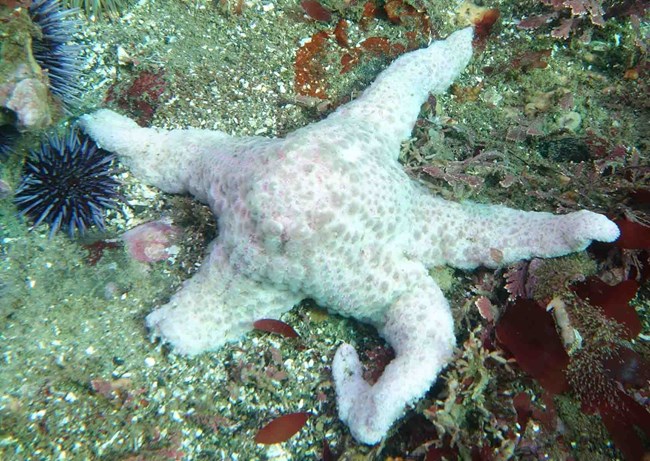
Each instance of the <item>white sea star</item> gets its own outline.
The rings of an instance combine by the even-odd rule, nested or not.
[[[165,305],[147,316],[147,326],[179,353],[192,355],[222,347],[226,342],[239,339],[259,318],[276,318],[307,296],[332,311],[374,325],[397,355],[372,387],[362,379],[362,367],[352,345],[342,344],[334,356],[333,369],[340,418],[347,423],[354,437],[364,443],[377,443],[410,404],[421,398],[450,358],[455,341],[449,304],[426,269],[445,264],[460,268],[494,267],[530,257],[553,257],[584,249],[592,240],[611,241],[618,237],[618,228],[605,217],[585,210],[561,216],[469,203],[450,202],[434,196],[404,173],[397,161],[401,142],[409,137],[421,106],[431,92],[442,93],[465,67],[471,56],[472,29],[464,29],[424,49],[407,53],[392,63],[358,99],[340,107],[326,119],[290,133],[285,139],[237,138],[218,131],[144,129],[117,113],[105,109],[83,117],[80,124],[103,148],[116,153],[138,178],[169,193],[188,192],[209,205],[218,218],[219,233],[198,273]]]

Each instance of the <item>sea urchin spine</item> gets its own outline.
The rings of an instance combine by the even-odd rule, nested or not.
[[[79,99],[80,87],[79,75],[80,71],[80,56],[81,46],[69,43],[73,36],[79,29],[80,23],[71,16],[77,10],[63,9],[58,0],[33,0],[29,7],[29,13],[33,23],[40,28],[40,35],[33,38],[32,50],[35,59],[43,70],[47,71],[51,90],[63,103],[66,108],[77,103]]]
[[[40,149],[31,152],[24,166],[22,180],[15,195],[15,202],[21,215],[32,219],[35,227],[42,223],[50,224],[50,237],[62,228],[66,228],[71,238],[77,230],[81,235],[93,224],[104,230],[104,212],[108,209],[114,209],[120,199],[118,192],[119,183],[113,176],[115,172],[113,167],[114,157],[101,149],[88,137],[79,133],[76,129],[69,129],[64,136],[51,135],[41,143]]]

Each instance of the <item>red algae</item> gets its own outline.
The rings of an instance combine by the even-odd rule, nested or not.
[[[565,372],[570,360],[556,331],[552,315],[536,302],[532,300],[519,299],[513,304],[508,306],[496,325],[496,333],[498,341],[510,352],[514,355],[521,368],[536,379],[545,389],[552,393],[561,393],[569,389],[568,383]]]
[[[164,69],[157,72],[146,70],[141,70],[132,81],[112,85],[109,90],[106,99],[107,102],[115,101],[120,108],[132,114],[140,126],[148,126],[156,111],[160,102],[161,97],[167,86]]]
[[[311,414],[307,412],[298,412],[281,416],[273,420],[258,431],[255,437],[255,442],[265,444],[272,444],[284,442],[290,438],[303,428]]]
[[[573,284],[572,289],[578,296],[584,300],[588,300],[592,305],[600,307],[604,316],[612,319],[626,327],[626,332],[625,337],[628,339],[634,339],[640,333],[642,326],[636,310],[628,304],[636,295],[639,288],[638,282],[631,280],[625,280],[613,286],[609,285],[596,277],[591,277],[585,281],[574,285]]]
[[[302,8],[309,17],[318,21],[327,22],[331,20],[332,16],[331,12],[321,5],[319,1],[313,0],[302,0],[300,4]]]
[[[621,231],[621,237],[614,243],[617,247],[625,249],[650,249],[650,227],[644,225],[627,219],[621,219],[616,221],[615,221]]]
[[[347,48],[350,47],[347,33],[349,25],[345,19],[340,19],[337,23],[334,31],[334,35],[337,42],[341,47]]]
[[[288,338],[295,338],[299,337],[298,333],[289,325],[284,322],[278,320],[272,319],[261,319],[256,321],[255,321],[253,325],[255,329],[262,331],[268,332],[275,333]]]
[[[297,51],[294,65],[295,69],[295,89],[298,94],[305,96],[309,96],[321,99],[327,99],[327,87],[324,78],[324,70],[321,63],[325,60],[321,59],[325,51],[325,46],[330,37],[327,32],[321,31],[314,34],[309,42],[305,44]]]
[[[82,245],[88,251],[88,255],[86,260],[88,265],[95,266],[103,256],[105,250],[110,249],[115,249],[121,247],[121,242],[117,241],[109,240],[99,240],[94,242]]]

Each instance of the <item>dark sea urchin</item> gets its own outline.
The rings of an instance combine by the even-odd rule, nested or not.
[[[20,215],[30,217],[34,222],[34,227],[44,222],[50,225],[50,237],[61,228],[66,228],[71,238],[77,230],[81,235],[93,224],[104,230],[104,212],[108,209],[114,209],[121,198],[117,190],[120,183],[114,178],[114,156],[99,148],[91,139],[74,129],[69,129],[64,136],[49,135],[41,144],[39,149],[31,152],[23,168],[22,180],[16,192],[14,201],[18,208]]]
[[[19,136],[19,132],[11,125],[0,125],[0,161],[5,160],[9,155],[12,151],[15,143]]]
[[[29,14],[33,23],[39,27],[41,34],[32,39],[32,49],[34,58],[42,69],[47,72],[51,91],[55,95],[68,107],[78,102],[80,91],[79,77],[80,71],[80,45],[69,43],[73,36],[79,29],[80,23],[71,16],[77,10],[63,9],[58,0],[33,0],[29,7]]]

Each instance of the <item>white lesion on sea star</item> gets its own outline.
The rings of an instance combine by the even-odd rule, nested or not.
[[[619,235],[616,226],[603,216],[585,210],[561,216],[508,209],[504,207],[451,202],[432,196],[424,187],[408,178],[397,161],[401,142],[408,138],[428,92],[443,92],[467,64],[471,56],[472,30],[464,29],[424,49],[408,53],[396,60],[358,99],[339,108],[326,119],[293,132],[283,139],[237,138],[218,131],[143,129],[127,118],[105,109],[81,118],[81,125],[103,148],[116,153],[138,178],[169,193],[190,193],[209,206],[218,218],[219,233],[199,271],[167,303],[146,317],[148,327],[181,354],[193,355],[222,347],[226,342],[239,339],[258,318],[276,318],[307,296],[336,313],[371,323],[397,354],[374,386],[363,381],[361,364],[353,347],[344,343],[334,355],[333,370],[339,414],[358,441],[376,444],[406,409],[427,391],[451,356],[455,341],[452,317],[445,296],[427,272],[431,266],[446,264],[461,268],[494,267],[532,256],[553,257],[584,249],[593,240],[612,241]]]

